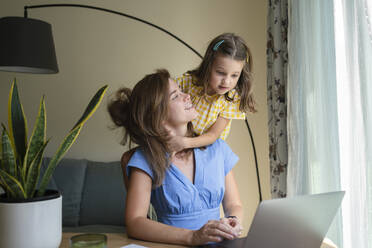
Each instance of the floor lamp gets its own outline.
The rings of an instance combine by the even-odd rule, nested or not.
[[[0,70],[5,71],[31,73],[47,74],[56,73],[59,71],[56,58],[55,49],[52,33],[51,25],[43,21],[29,18],[27,10],[37,8],[62,7],[75,7],[92,9],[122,16],[138,21],[153,27],[163,32],[177,40],[187,47],[201,58],[203,58],[197,51],[181,39],[165,29],[147,21],[124,13],[108,9],[88,5],[72,4],[46,4],[42,5],[24,6],[24,17],[8,17],[0,18],[0,36],[6,38],[0,39]],[[252,133],[247,118],[245,121],[249,133],[254,155],[259,195],[259,201],[262,202],[262,196],[259,173],[256,150]]]

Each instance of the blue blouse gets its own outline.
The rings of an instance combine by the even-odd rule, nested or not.
[[[216,142],[206,147],[206,149],[194,148],[195,168],[194,184],[173,164],[167,169],[164,180],[161,186],[154,188],[151,193],[151,202],[157,214],[158,221],[173,226],[194,230],[198,230],[209,220],[216,220],[220,219],[220,205],[224,197],[225,185],[225,177],[238,160],[237,156],[223,140],[219,139]],[[137,149],[127,165],[127,175],[130,175],[130,167],[139,168],[149,175],[153,180],[154,178],[151,166],[147,161],[143,152],[141,149]]]

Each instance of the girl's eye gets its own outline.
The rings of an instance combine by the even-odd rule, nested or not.
[[[225,73],[221,71],[217,71],[217,73],[221,75],[225,75]]]
[[[233,75],[231,76],[235,78],[239,76],[237,74],[233,74],[235,75]]]

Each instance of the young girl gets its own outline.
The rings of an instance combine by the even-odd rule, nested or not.
[[[190,94],[194,106],[199,113],[199,117],[192,121],[194,130],[199,136],[193,137],[181,137],[170,133],[171,138],[168,143],[171,150],[176,152],[188,148],[205,146],[213,143],[216,139],[220,138],[225,140],[229,133],[232,119],[245,119],[245,113],[250,112],[256,112],[255,105],[252,94],[252,57],[249,49],[242,38],[231,33],[225,33],[212,40],[208,47],[202,62],[195,70],[189,71],[175,80],[184,93]]]

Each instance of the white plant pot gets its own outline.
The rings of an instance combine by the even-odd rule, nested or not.
[[[43,199],[30,202],[14,203],[4,202],[0,199],[0,248],[58,248],[61,242],[62,232],[62,197],[59,193],[56,199]]]

